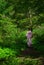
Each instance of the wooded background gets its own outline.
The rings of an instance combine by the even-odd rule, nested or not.
[[[43,51],[44,53],[44,0],[0,0],[0,64],[3,65],[21,65],[22,64],[23,65],[21,61],[19,59],[19,62],[17,58],[15,61],[15,57],[20,54],[20,51],[23,50],[27,49],[28,48],[27,43],[26,34],[29,28],[32,28],[33,37],[32,38],[32,43],[34,44],[32,44],[34,48],[36,48],[37,51],[40,51],[44,56]],[[36,64],[34,65],[39,65],[35,63],[37,63],[37,61],[34,62],[33,60],[31,64],[31,61],[29,63],[27,60],[27,64],[26,63],[26,61],[24,61],[24,65],[29,65],[32,64],[32,65]]]

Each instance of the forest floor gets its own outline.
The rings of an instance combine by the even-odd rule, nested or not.
[[[40,61],[40,64],[38,65],[44,65],[44,53],[42,56],[42,53],[37,51],[35,50],[37,49],[32,48],[28,48],[25,50],[21,51],[21,54],[16,58],[21,59],[22,59],[22,62],[24,59],[24,62],[26,58],[29,62],[29,60],[33,60],[36,61],[36,60]]]

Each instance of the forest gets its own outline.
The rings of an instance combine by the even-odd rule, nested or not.
[[[0,65],[44,65],[44,0],[0,0]],[[32,40],[32,44],[33,48],[29,48],[27,44],[27,36],[26,38],[27,31],[30,29],[32,29],[32,35],[33,33]]]

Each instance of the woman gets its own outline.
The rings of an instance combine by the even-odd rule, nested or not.
[[[31,30],[29,31],[28,31],[26,35],[28,43],[27,41],[28,48],[29,47],[33,46],[32,45],[32,42],[31,37],[32,39],[32,34]]]

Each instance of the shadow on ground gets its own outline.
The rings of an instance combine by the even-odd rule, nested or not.
[[[29,57],[33,58],[44,57],[44,51],[42,52],[36,50],[35,48],[31,47],[29,48],[28,48],[24,50],[20,51],[20,53],[19,57]]]

